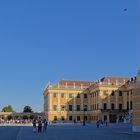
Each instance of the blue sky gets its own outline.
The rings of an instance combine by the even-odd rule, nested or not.
[[[54,83],[60,79],[83,80],[88,80],[93,81],[105,76],[128,77],[135,76],[138,70],[138,40],[138,0],[58,0],[26,0],[22,1],[16,0],[5,0],[0,2],[0,109],[6,105],[11,104],[16,111],[22,111],[25,105],[30,105],[34,111],[43,111],[43,97],[42,93],[45,86],[49,81]],[[123,11],[126,7],[128,11]]]

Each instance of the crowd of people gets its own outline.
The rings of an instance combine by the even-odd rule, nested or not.
[[[46,132],[48,124],[48,122],[45,118],[43,121],[40,119],[36,120],[38,119],[34,119],[32,123],[33,125],[33,131],[34,133],[39,132],[37,133]]]
[[[12,125],[16,124],[14,125],[18,124],[16,125],[21,124],[28,124],[29,125],[33,122],[30,120],[12,120],[14,119],[9,120],[1,119],[0,117],[0,124],[4,125],[5,124],[14,124]]]
[[[12,125],[10,124],[15,125],[29,125],[31,126],[32,124],[33,128],[33,131],[34,133],[39,132],[37,133],[46,132],[47,130],[47,128],[48,124],[52,124],[46,120],[48,119],[41,119],[41,117],[40,117],[32,120],[7,120],[0,118],[0,125],[8,125],[6,124]],[[99,128],[101,126],[105,125],[106,127],[108,126],[108,122],[107,120],[103,121],[101,120],[97,120],[96,123],[95,122],[97,128]],[[86,121],[83,121],[83,126],[87,125],[86,124]],[[76,124],[77,123],[76,120],[73,120],[73,124]]]

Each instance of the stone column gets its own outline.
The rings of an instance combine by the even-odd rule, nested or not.
[[[73,108],[75,112],[76,110],[76,94],[73,94],[73,100],[74,98],[73,103]]]
[[[96,101],[95,96],[96,98],[95,93],[94,91],[93,97],[93,101],[94,109],[93,107],[94,113],[96,109],[95,108]]]
[[[118,92],[116,92],[115,95],[115,109],[119,109],[118,106]]]
[[[129,114],[130,116],[131,106],[131,91],[129,91]]]
[[[96,100],[95,98],[96,102],[96,110],[98,110],[98,92],[96,92]]]
[[[57,111],[60,111],[61,110],[60,99],[61,94],[59,93],[57,93]]]
[[[91,99],[91,94],[88,93],[88,111],[91,111],[91,103],[92,97]]]
[[[80,94],[81,106],[81,110],[85,109],[84,108],[83,104],[84,106],[84,93],[83,93],[81,94]]]
[[[49,101],[48,99],[49,103],[49,106],[48,111],[52,111],[52,93],[47,94],[49,95]]]
[[[123,109],[127,109],[127,100],[128,102],[127,97],[127,92],[123,92],[123,103],[124,101]]]
[[[111,104],[110,101],[110,96],[112,96],[108,94],[107,103],[107,109],[111,109],[110,104]]]
[[[98,94],[98,102],[97,100],[98,104],[98,108],[99,110],[102,109],[102,101],[100,91]]]

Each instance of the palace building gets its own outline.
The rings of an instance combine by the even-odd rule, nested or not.
[[[93,84],[93,82],[85,81],[75,81],[65,80],[61,80],[55,85],[53,85],[49,84],[45,90],[43,94],[44,94],[44,112],[46,116],[47,119],[52,122],[55,121],[72,121],[74,120],[79,121],[82,119],[83,113],[83,106],[84,102],[83,98],[85,98],[80,94],[82,93],[84,89],[88,88],[89,86]]]
[[[106,120],[109,122],[125,121],[129,121],[131,120],[132,112],[132,98],[134,83],[135,79],[133,78],[130,79],[128,78],[105,77],[102,78],[96,82],[84,81],[78,81],[62,80],[58,81],[58,83],[54,85],[50,84],[46,87],[43,94],[44,96],[44,112],[47,119],[52,122],[59,121],[63,121],[67,122],[74,121],[81,122],[85,120],[85,121],[90,122],[99,120],[99,119],[104,121]]]
[[[105,121],[107,120],[109,122],[124,121],[125,118],[127,122],[128,118],[130,120],[132,112],[132,97],[133,85],[134,81],[132,78],[131,81],[127,78],[120,78],[108,77],[104,77],[90,86],[87,93],[90,94],[90,116],[90,120],[95,121],[98,119]]]
[[[135,132],[140,132],[140,70],[139,73],[138,73],[136,78],[136,82],[134,86],[133,101],[133,126],[132,130]]]

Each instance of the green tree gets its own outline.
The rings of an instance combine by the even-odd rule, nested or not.
[[[23,110],[24,113],[32,113],[33,112],[30,106],[25,106]]]
[[[10,116],[9,114],[7,117],[7,120],[11,120],[12,118],[11,114]]]
[[[14,111],[11,105],[10,105],[3,107],[2,112],[13,112]]]

